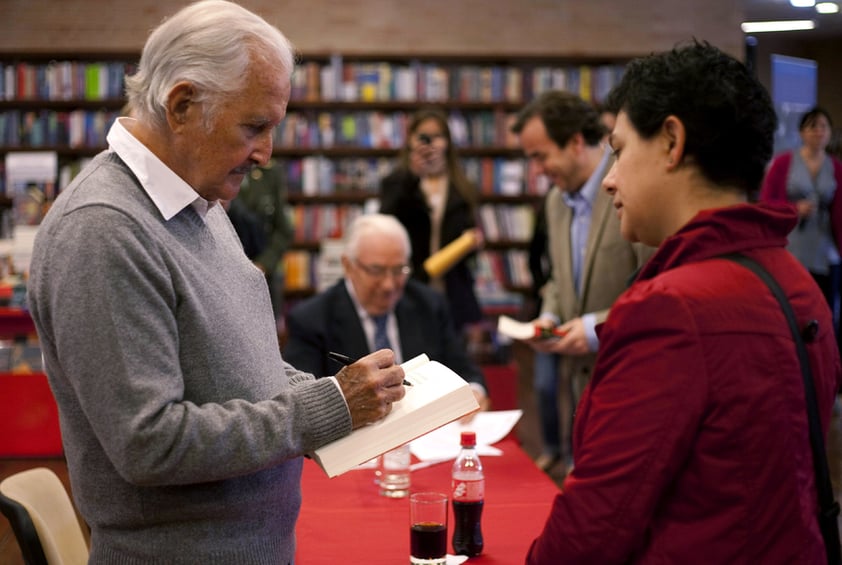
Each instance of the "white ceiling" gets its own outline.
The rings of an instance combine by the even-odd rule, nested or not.
[[[815,37],[837,37],[842,38],[842,12],[825,15],[816,13],[815,8],[794,8],[788,0],[742,0],[745,12],[746,20],[751,21],[782,20],[813,19],[818,23],[815,30],[800,32],[780,32],[790,34],[803,34]],[[842,4],[842,0],[836,0],[838,4]]]

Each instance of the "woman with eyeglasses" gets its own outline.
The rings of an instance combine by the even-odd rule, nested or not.
[[[476,230],[475,212],[476,200],[476,189],[466,178],[453,145],[446,114],[436,108],[424,108],[415,113],[408,124],[406,141],[395,170],[381,181],[380,194],[380,213],[394,215],[407,228],[411,241],[412,253],[411,262],[413,278],[429,284],[446,295],[457,332],[468,332],[476,340],[482,318],[482,313],[474,291],[474,280],[470,266],[471,254],[462,259],[440,277],[431,279],[424,267],[425,260],[469,230]]]

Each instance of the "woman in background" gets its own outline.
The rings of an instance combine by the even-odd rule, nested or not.
[[[800,122],[798,129],[803,143],[799,148],[780,154],[773,159],[764,180],[759,197],[764,202],[788,202],[794,205],[798,213],[799,221],[796,228],[790,233],[788,248],[813,276],[821,288],[831,308],[834,320],[834,326],[839,336],[840,306],[840,250],[842,246],[842,198],[837,198],[837,193],[842,183],[842,162],[826,153],[831,136],[832,122],[829,114],[821,108],[817,107],[805,113]]]
[[[394,215],[406,228],[411,238],[413,277],[438,289],[446,295],[457,331],[468,334],[472,342],[478,339],[482,314],[474,289],[474,279],[469,265],[470,255],[457,263],[439,278],[431,279],[423,267],[424,260],[469,230],[476,230],[475,214],[476,189],[466,178],[453,145],[446,115],[436,107],[418,110],[408,124],[406,141],[395,170],[382,180],[380,188],[380,213]]]

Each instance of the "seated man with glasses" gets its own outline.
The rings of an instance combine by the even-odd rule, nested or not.
[[[489,404],[482,372],[469,356],[456,335],[445,298],[438,292],[409,277],[411,249],[408,234],[402,224],[391,215],[371,214],[358,217],[349,228],[342,260],[345,277],[327,290],[296,305],[287,315],[288,338],[283,351],[283,358],[298,369],[320,376],[334,374],[340,367],[327,354],[333,351],[357,359],[379,349],[387,348],[394,350],[396,362],[402,362],[423,353],[447,366],[470,383],[482,408],[487,409]]]

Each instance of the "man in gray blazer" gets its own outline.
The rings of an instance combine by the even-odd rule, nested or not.
[[[620,234],[618,217],[613,209],[611,198],[600,186],[612,163],[611,151],[604,142],[605,129],[595,108],[574,94],[561,91],[546,91],[520,110],[512,129],[518,135],[525,154],[552,183],[546,202],[551,277],[542,289],[542,310],[536,322],[545,327],[557,327],[558,338],[529,341],[538,355],[558,355],[558,375],[536,375],[536,387],[539,398],[539,419],[562,421],[548,411],[554,404],[541,401],[541,396],[568,397],[572,403],[560,412],[571,414],[592,372],[599,343],[594,327],[606,319],[610,306],[626,287],[630,278],[652,253],[653,249],[626,242]],[[550,446],[545,446],[545,452],[536,463],[548,472],[561,455]],[[565,442],[569,444],[570,425],[563,422]],[[569,395],[559,395],[559,382],[568,386]]]

